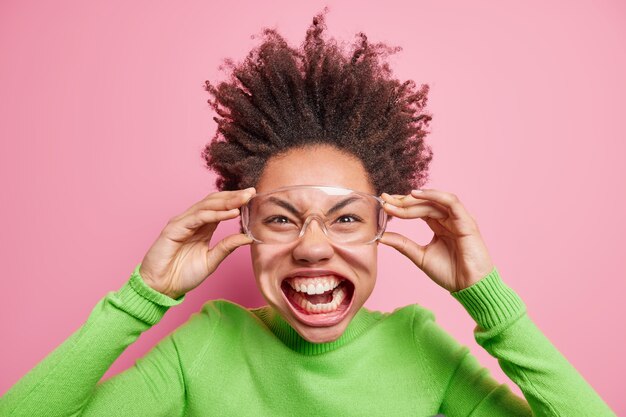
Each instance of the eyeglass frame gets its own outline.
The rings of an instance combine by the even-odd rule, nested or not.
[[[289,244],[298,241],[304,234],[304,232],[313,218],[317,218],[326,237],[335,244],[340,245],[367,245],[379,240],[386,229],[387,222],[390,217],[382,207],[387,203],[380,197],[372,194],[338,186],[320,185],[295,185],[282,187],[262,193],[258,193],[253,196],[240,208],[240,215],[242,231],[245,235],[252,239],[256,244],[279,244],[277,243],[270,243],[264,242],[254,237],[249,227],[249,204],[254,198],[290,189],[310,188],[327,189],[338,189],[348,191],[345,195],[354,193],[371,197],[380,203],[381,207],[379,214],[383,216],[381,229],[372,240],[362,243],[336,242],[330,237],[325,223],[320,215],[316,214],[311,214],[307,216],[303,224],[297,237],[292,241],[283,244]],[[379,217],[378,222],[381,222]]]

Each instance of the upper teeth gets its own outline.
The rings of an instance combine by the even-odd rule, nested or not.
[[[342,279],[332,275],[330,276],[306,277],[295,277],[288,279],[289,285],[296,291],[306,293],[311,295],[316,294],[321,294],[327,291],[335,289],[340,283]]]

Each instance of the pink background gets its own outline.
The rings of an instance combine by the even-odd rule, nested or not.
[[[159,1],[3,1],[0,6],[0,169],[2,193],[1,290],[0,394],[5,391],[85,322],[94,305],[108,292],[120,289],[168,220],[213,191],[214,176],[203,168],[200,151],[215,129],[202,82],[224,77],[217,68],[225,57],[240,60],[257,41],[250,38],[265,26],[278,28],[290,41],[300,43],[313,15],[329,4],[328,33],[348,42],[361,29],[372,39],[405,48],[390,60],[397,76],[431,84],[429,108],[434,117],[428,138],[435,155],[428,187],[456,193],[478,222],[490,252],[506,283],[522,297],[534,322],[618,414],[626,410],[621,377],[626,373],[623,351],[626,344],[624,249],[626,222],[625,174],[626,8],[621,1],[499,2],[386,2],[365,8],[362,2],[275,2],[260,6],[254,1],[232,1],[221,7],[202,0],[182,3]],[[366,307],[385,311],[416,302],[434,311],[439,324],[468,346],[497,379],[521,393],[473,338],[474,323],[461,305],[398,252],[380,245],[379,283]],[[104,378],[124,370],[211,298],[226,298],[250,307],[265,304],[253,281],[248,247],[231,254],[214,274],[123,353]],[[424,222],[396,220],[389,225],[426,244],[431,236]],[[216,239],[237,231],[235,220],[219,226]]]

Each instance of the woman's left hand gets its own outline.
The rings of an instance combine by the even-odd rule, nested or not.
[[[422,218],[435,234],[427,246],[421,246],[403,235],[392,232],[385,232],[380,239],[380,242],[395,248],[406,256],[437,284],[451,292],[455,292],[471,286],[492,271],[494,266],[474,218],[469,214],[456,195],[433,189],[422,189],[420,193],[412,190],[410,195],[390,195],[384,192],[381,196],[385,202],[384,206],[387,213],[395,217],[407,219]]]

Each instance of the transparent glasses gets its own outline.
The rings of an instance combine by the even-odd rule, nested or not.
[[[332,242],[340,244],[368,244],[380,239],[385,229],[388,215],[383,208],[384,201],[377,196],[344,188],[328,186],[305,185],[285,187],[255,195],[241,208],[242,230],[257,243],[284,244],[293,242],[303,236],[307,228],[313,220],[317,220],[324,233]]]

